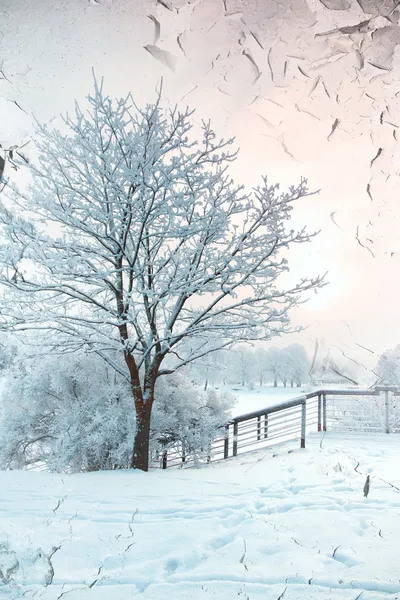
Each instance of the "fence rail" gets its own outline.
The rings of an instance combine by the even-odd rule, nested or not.
[[[374,432],[400,433],[400,402],[397,398],[400,394],[396,388],[380,386],[372,390],[331,390],[321,389],[272,406],[235,417],[228,423],[221,427],[221,436],[216,440],[198,456],[188,454],[183,444],[179,442],[172,447],[166,448],[158,447],[152,458],[153,466],[159,466],[164,469],[175,466],[188,466],[201,462],[208,462],[225,459],[248,451],[289,441],[300,441],[300,448],[306,447],[306,435],[314,431],[327,431],[327,429],[353,431],[358,430]]]

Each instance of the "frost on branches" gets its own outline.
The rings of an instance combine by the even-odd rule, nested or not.
[[[36,165],[29,165],[35,181],[27,193],[9,192],[1,209],[2,236],[0,282],[5,289],[1,301],[1,326],[14,332],[32,329],[45,334],[46,347],[69,352],[84,349],[100,356],[128,380],[135,408],[137,426],[131,466],[147,471],[150,424],[156,382],[159,376],[176,370],[213,350],[245,340],[267,339],[290,330],[289,313],[306,291],[320,287],[321,279],[304,279],[289,289],[276,286],[278,277],[289,268],[281,252],[292,245],[309,241],[312,236],[303,229],[297,232],[287,227],[294,202],[308,194],[305,180],[283,192],[263,178],[260,185],[250,193],[234,183],[228,171],[238,152],[232,150],[233,140],[218,140],[209,123],[203,123],[199,142],[193,133],[192,110],[162,109],[160,94],[155,103],[142,109],[135,105],[131,96],[118,100],[110,99],[96,83],[87,113],[77,106],[74,116],[65,118],[63,132],[40,128],[38,145],[41,155]],[[212,339],[212,344],[183,344],[184,340]],[[121,354],[124,360],[124,368],[119,367]],[[186,353],[188,346],[196,350]]]
[[[376,369],[376,373],[378,376],[378,383],[385,385],[400,385],[400,345],[397,345],[395,348],[386,350],[379,358]]]
[[[234,399],[228,395],[221,395],[214,389],[203,390],[188,379],[186,372],[179,372],[168,376],[160,378],[157,383],[151,427],[151,439],[154,449],[163,449],[176,448],[180,453],[183,448],[187,460],[192,459],[196,465],[198,459],[211,455],[211,445],[214,439],[222,436],[220,427],[230,420]]]
[[[34,465],[58,472],[79,472],[129,467],[135,428],[135,420],[131,405],[129,386],[125,380],[117,377],[115,371],[105,367],[104,362],[97,356],[66,355],[61,364],[58,357],[36,358],[33,362],[20,359],[6,372],[0,395],[0,468],[23,468]]]
[[[45,357],[26,360],[20,354],[2,373],[3,380],[0,392],[0,468],[26,468],[34,465],[56,472],[82,472],[126,468],[130,466],[135,430],[135,416],[131,406],[131,395],[129,383],[95,355],[67,355],[60,366],[58,357]],[[176,373],[158,380],[156,387],[156,400],[152,417],[151,444],[155,451],[171,448],[178,444],[185,444],[187,458],[199,459],[220,433],[219,427],[230,419],[231,398],[219,396],[214,389],[207,392],[190,382],[184,374]]]

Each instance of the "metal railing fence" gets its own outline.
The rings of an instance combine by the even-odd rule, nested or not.
[[[236,417],[221,427],[221,436],[214,440],[209,447],[193,453],[179,441],[169,447],[159,446],[152,455],[152,465],[164,468],[176,466],[189,466],[200,463],[206,463],[229,458],[248,451],[296,440],[300,443],[300,448],[305,448],[307,434],[316,431],[334,430],[400,433],[400,391],[390,386],[381,386],[371,390],[329,390],[323,389],[308,393],[290,400]]]

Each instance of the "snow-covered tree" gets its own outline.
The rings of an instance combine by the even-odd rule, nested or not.
[[[21,149],[25,147],[28,142],[19,147],[18,145],[14,145],[8,148],[4,148],[0,143],[0,193],[4,190],[7,184],[7,178],[8,180],[7,172],[8,168],[17,171],[20,164],[29,164],[28,158],[24,154]]]
[[[2,191],[4,189],[5,185],[4,173],[5,167],[5,157],[2,156],[0,152],[0,191]]]
[[[129,468],[135,429],[134,413],[130,408],[131,396],[128,382],[96,356],[73,354],[64,358],[61,369],[57,358],[45,357],[21,362],[20,358],[6,373],[0,393],[0,468],[21,468],[40,463],[50,470],[76,472]],[[228,422],[233,404],[233,397],[219,395],[216,390],[204,391],[188,379],[185,373],[175,373],[157,381],[151,431],[151,442],[154,447],[170,448],[180,444],[184,447],[187,458],[199,458],[203,451],[207,454],[214,438],[221,435],[220,426]]]
[[[242,346],[236,349],[232,354],[232,365],[234,370],[235,378],[235,383],[245,386],[249,384],[251,380],[251,371],[253,362],[253,358],[252,353],[250,349]]]
[[[232,350],[226,349],[221,349],[213,350],[212,342],[201,338],[194,340],[188,340],[187,344],[181,343],[179,351],[180,356],[194,353],[197,347],[202,346],[204,350],[206,341],[210,352],[193,362],[189,362],[185,370],[186,375],[192,382],[202,386],[206,391],[209,386],[215,387],[221,384],[225,384],[230,377],[232,356]],[[163,368],[174,367],[175,363],[175,357],[171,352],[171,355],[165,359]]]
[[[28,361],[19,359],[8,371],[2,384],[0,396],[0,468],[22,468],[30,464],[43,463],[49,470],[77,472],[120,467],[128,468],[131,456],[135,430],[135,420],[131,405],[131,396],[128,383],[96,355],[66,355],[60,364],[59,357],[47,357]]]
[[[277,387],[280,376],[281,366],[281,352],[279,348],[275,347],[272,347],[267,350],[267,367],[268,371],[272,377],[274,383],[274,387]]]
[[[230,395],[221,395],[214,389],[210,388],[204,390],[190,381],[184,373],[177,372],[157,381],[151,427],[151,440],[153,445],[160,444],[165,449],[177,446],[184,449],[186,458],[192,458],[196,461],[202,454],[208,455],[212,441],[221,434],[220,426],[229,421],[234,401]]]
[[[376,369],[376,371],[380,378],[382,384],[396,385],[400,384],[400,344],[393,349],[390,349],[386,351],[379,357]]]
[[[304,347],[300,344],[294,343],[285,348],[288,365],[288,373],[292,388],[294,383],[299,387],[309,379],[310,361]]]
[[[287,348],[279,349],[278,362],[278,370],[279,378],[285,388],[292,377],[292,372],[291,357],[290,353]]]
[[[27,192],[8,194],[0,211],[2,243],[0,253],[1,327],[15,332],[33,329],[44,334],[44,343],[54,352],[71,352],[84,349],[100,356],[129,381],[137,423],[131,466],[148,470],[150,423],[157,379],[211,352],[245,340],[269,339],[276,334],[290,331],[289,313],[306,291],[320,287],[321,279],[304,279],[289,287],[277,287],[278,277],[289,269],[284,253],[293,245],[309,241],[312,236],[304,229],[297,232],[287,226],[294,203],[309,193],[304,180],[284,193],[264,177],[259,186],[249,193],[234,183],[228,171],[238,152],[231,150],[233,140],[218,140],[209,123],[203,123],[199,143],[193,133],[192,110],[162,109],[160,94],[155,103],[139,109],[130,97],[113,101],[96,82],[87,113],[77,106],[74,116],[64,118],[63,132],[42,127],[38,134],[39,162],[28,167],[35,180]],[[181,353],[185,340],[198,338],[206,341],[193,346],[194,351]]]
[[[253,359],[253,375],[261,388],[267,380],[268,369],[267,366],[267,351],[263,348],[258,348],[254,350]]]
[[[315,345],[314,353],[311,366],[309,372],[310,378],[313,385],[318,385],[322,383],[349,383],[353,385],[358,385],[359,369],[357,363],[348,357],[342,351],[340,355],[339,352],[334,353],[334,348],[328,347],[324,340],[317,339]]]
[[[16,355],[17,351],[15,347],[8,342],[8,340],[3,340],[5,341],[0,342],[0,373],[5,370],[9,368],[13,361]]]

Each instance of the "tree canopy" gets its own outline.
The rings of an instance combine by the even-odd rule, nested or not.
[[[4,291],[1,300],[1,326],[7,330],[44,332],[47,347],[65,353],[83,349],[98,354],[130,382],[138,426],[132,464],[147,470],[149,424],[157,377],[171,372],[208,353],[244,340],[267,339],[290,330],[289,312],[309,290],[322,286],[322,278],[302,279],[292,287],[279,287],[276,280],[289,269],[283,252],[293,245],[310,241],[315,234],[288,227],[294,202],[309,194],[305,180],[283,192],[265,177],[250,193],[233,181],[229,168],[238,155],[231,140],[218,139],[209,122],[202,122],[199,142],[195,136],[192,110],[163,109],[160,95],[143,109],[136,106],[131,95],[113,101],[96,82],[93,94],[88,97],[89,106],[86,112],[76,105],[75,114],[64,118],[62,131],[41,127],[38,133],[39,161],[28,166],[34,178],[28,192],[8,191],[0,210],[2,244],[0,250],[0,283]],[[183,343],[189,340],[202,340],[193,344]],[[126,367],[121,368],[121,355]]]

